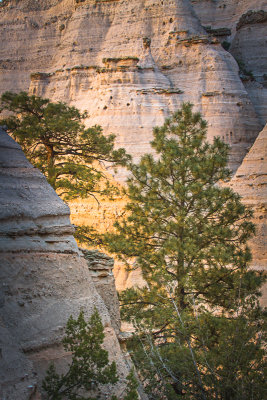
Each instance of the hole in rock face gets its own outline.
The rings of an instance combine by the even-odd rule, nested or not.
[[[170,18],[169,22],[172,23],[173,22],[173,18]]]

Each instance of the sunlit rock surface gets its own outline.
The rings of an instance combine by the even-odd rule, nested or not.
[[[28,90],[39,95],[74,104],[79,108],[89,110],[88,124],[100,124],[106,133],[114,132],[117,136],[116,145],[125,147],[136,159],[149,149],[153,126],[161,124],[166,116],[178,108],[183,101],[191,101],[209,122],[209,138],[218,135],[232,145],[230,165],[234,170],[239,166],[249,147],[253,142],[261,128],[260,121],[245,88],[239,77],[237,64],[231,54],[223,49],[218,38],[206,32],[193,8],[190,0],[111,0],[107,1],[86,0],[82,2],[71,0],[47,0],[41,3],[33,0],[11,1],[10,5],[0,10],[2,42],[0,46],[1,74],[0,92],[7,90]]]
[[[73,229],[69,221],[69,208],[55,193],[42,174],[27,161],[20,147],[1,128],[0,133],[0,258],[1,262],[0,267],[0,376],[1,380],[0,399],[12,400],[37,399],[42,379],[50,362],[54,361],[58,369],[62,370],[66,364],[67,360],[61,344],[65,324],[71,313],[75,318],[83,309],[87,319],[97,307],[105,328],[105,345],[111,358],[117,362],[119,374],[123,378],[127,370],[111,320],[107,307],[96,289],[86,262],[79,250],[72,235]],[[103,399],[110,391],[109,387],[103,391]],[[121,392],[121,387],[117,386],[117,393]],[[114,286],[112,295],[116,296]]]

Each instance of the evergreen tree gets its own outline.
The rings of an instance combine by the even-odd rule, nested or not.
[[[7,92],[1,96],[1,111],[6,110],[11,111],[12,115],[0,121],[0,125],[6,125],[14,138],[21,146],[29,161],[45,175],[48,181],[58,194],[67,200],[79,197],[84,198],[98,193],[104,195],[109,194],[116,189],[111,187],[103,169],[103,162],[110,163],[114,166],[119,165],[124,165],[129,158],[123,149],[114,150],[114,135],[104,136],[101,127],[97,125],[86,129],[83,122],[88,115],[87,112],[80,112],[77,108],[69,106],[61,102],[53,103],[46,99],[36,96],[30,96],[23,91],[18,94]]]
[[[108,356],[108,352],[102,348],[104,337],[104,329],[98,312],[96,309],[88,322],[85,321],[83,312],[81,311],[76,321],[71,315],[66,326],[66,334],[63,340],[63,345],[65,350],[72,353],[72,360],[69,366],[67,373],[59,375],[56,371],[54,364],[51,364],[48,370],[42,386],[49,400],[69,399],[73,400],[80,399],[95,399],[99,391],[99,385],[110,384],[114,384],[118,382],[115,362],[109,363]],[[83,396],[82,394],[84,390],[88,392],[93,391],[93,397]]]
[[[184,399],[259,400],[264,398],[264,360],[263,356],[264,330],[264,315],[258,301],[261,285],[264,279],[262,274],[248,269],[248,264],[252,257],[246,242],[254,233],[254,225],[250,222],[251,211],[242,204],[238,195],[225,185],[217,184],[230,178],[230,172],[227,168],[228,146],[217,137],[210,145],[206,140],[207,125],[199,113],[193,113],[191,104],[186,103],[161,126],[154,129],[154,139],[151,143],[158,157],[147,154],[142,157],[139,165],[129,164],[130,175],[127,192],[129,199],[124,219],[115,223],[116,233],[104,235],[110,251],[115,252],[124,262],[134,257],[147,283],[145,287],[128,289],[121,294],[122,318],[135,324],[136,333],[131,346],[134,360],[142,378],[150,399]]]
[[[71,315],[67,322],[63,344],[65,350],[72,353],[72,359],[67,372],[64,374],[58,374],[53,363],[49,366],[46,376],[43,381],[42,386],[47,400],[59,400],[63,399],[76,400],[94,400],[100,397],[102,385],[113,385],[118,382],[117,370],[115,362],[109,363],[108,352],[102,348],[104,337],[104,329],[98,312],[96,308],[88,322],[85,321],[83,312],[81,311],[76,321]],[[132,369],[126,378],[127,384],[124,391],[126,394],[123,400],[138,400],[137,388],[138,384]],[[110,395],[110,400],[118,400],[116,395]]]

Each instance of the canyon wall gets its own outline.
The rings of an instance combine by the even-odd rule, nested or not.
[[[106,133],[114,132],[117,136],[116,146],[124,146],[136,159],[149,149],[153,126],[161,124],[169,113],[177,109],[183,101],[191,101],[209,122],[209,137],[220,136],[232,146],[230,165],[236,171],[248,149],[263,125],[240,78],[238,65],[230,53],[224,50],[218,37],[204,29],[198,10],[207,7],[214,2],[200,1],[194,11],[190,0],[57,0],[47,0],[41,3],[33,0],[10,0],[9,5],[0,10],[2,44],[0,45],[1,75],[0,92],[7,90],[28,90],[32,93],[67,102],[89,111],[88,125],[100,124]],[[247,1],[239,12],[245,12],[252,6]],[[254,2],[253,7],[264,7],[263,2]],[[240,14],[235,16],[235,24],[240,19]]]
[[[10,400],[39,399],[41,383],[50,362],[54,361],[58,370],[62,371],[69,360],[61,344],[66,322],[71,313],[75,319],[82,309],[87,320],[96,307],[100,313],[105,331],[105,347],[109,352],[110,359],[117,361],[120,382],[113,391],[119,395],[123,388],[127,367],[118,342],[117,335],[119,328],[119,313],[116,307],[118,302],[112,277],[112,264],[107,266],[110,279],[105,286],[109,296],[103,300],[97,287],[99,283],[92,269],[90,270],[72,235],[74,230],[69,220],[69,208],[56,194],[42,174],[27,161],[21,148],[0,128],[0,257],[1,261],[0,276],[0,398]],[[90,262],[99,265],[100,254],[96,258],[92,253]],[[103,388],[103,399],[110,394],[111,387]],[[102,268],[105,268],[105,256],[102,255]]]
[[[201,24],[218,37],[221,42],[226,46],[237,61],[240,69],[240,75],[246,90],[263,125],[266,123],[267,117],[267,48],[266,41],[267,19],[267,0],[225,0],[221,1],[207,0],[191,0],[194,9],[201,22]]]

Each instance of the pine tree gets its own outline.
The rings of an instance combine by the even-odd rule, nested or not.
[[[84,120],[88,116],[87,112],[80,112],[77,108],[69,106],[61,102],[53,103],[46,99],[36,96],[30,96],[23,91],[18,94],[7,92],[1,96],[1,111],[6,110],[11,111],[12,115],[0,121],[0,125],[6,125],[9,131],[21,146],[30,162],[44,174],[51,185],[61,197],[67,200],[79,197],[83,198],[97,194],[107,195],[116,189],[110,185],[104,172],[103,163],[108,163],[114,166],[123,165],[129,158],[123,149],[114,150],[114,135],[104,136],[101,127],[97,125],[86,129],[84,125]]]
[[[116,233],[105,234],[105,241],[110,251],[115,253],[126,262],[134,257],[136,266],[140,267],[147,285],[142,288],[132,288],[121,293],[122,318],[135,324],[136,333],[131,346],[133,357],[150,399],[184,399],[259,400],[264,397],[264,360],[263,356],[264,330],[264,316],[258,300],[263,279],[263,274],[248,269],[251,254],[246,242],[254,233],[255,228],[250,220],[252,212],[241,203],[239,195],[221,183],[230,178],[230,172],[227,168],[228,146],[216,137],[211,145],[206,141],[207,125],[199,113],[193,113],[191,103],[185,103],[180,110],[167,119],[163,126],[154,129],[154,139],[151,144],[156,153],[156,157],[146,153],[137,165],[130,164],[129,169],[132,175],[129,179],[127,192],[129,199],[124,219],[115,223]]]
[[[116,364],[115,362],[109,363],[108,352],[102,348],[104,340],[104,328],[98,311],[96,309],[87,323],[85,320],[83,311],[81,311],[76,321],[72,316],[68,319],[63,340],[63,346],[66,352],[72,352],[72,359],[66,374],[57,374],[54,363],[50,364],[45,377],[42,383],[42,387],[47,400],[61,400],[65,399],[74,400],[94,400],[101,397],[101,389],[105,384],[114,385],[119,381]],[[132,369],[126,378],[127,384],[124,390],[126,394],[123,400],[138,400],[137,388],[138,384]],[[110,400],[118,400],[117,396],[110,394]]]
[[[66,326],[66,334],[63,340],[63,345],[65,350],[72,353],[72,360],[66,373],[59,375],[56,371],[54,364],[51,364],[48,370],[42,386],[48,400],[70,399],[74,400],[79,399],[95,399],[99,391],[99,385],[114,384],[118,382],[118,379],[115,362],[109,363],[108,356],[108,352],[102,348],[104,337],[104,329],[98,312],[96,309],[88,322],[85,321],[83,312],[81,311],[76,321],[71,315]],[[84,390],[93,393],[93,397],[83,396],[82,394]]]

